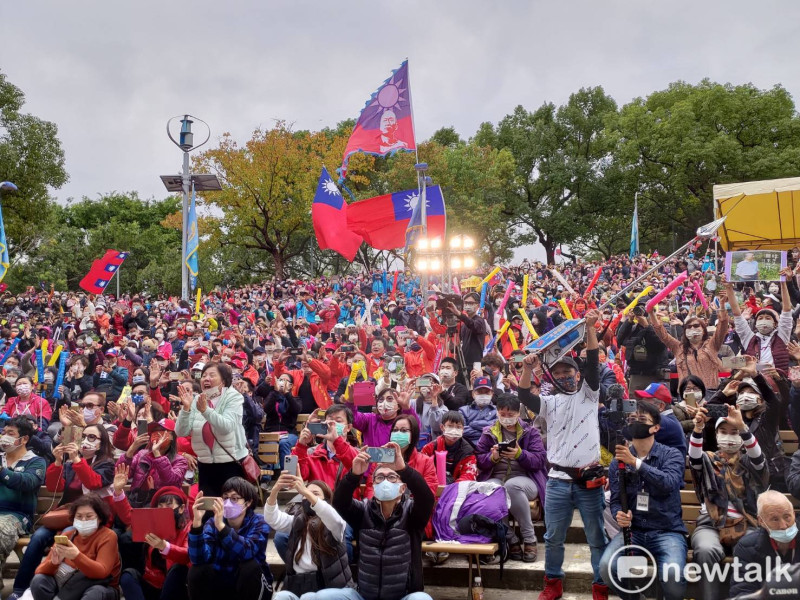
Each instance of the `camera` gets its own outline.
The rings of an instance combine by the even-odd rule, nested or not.
[[[295,357],[300,356],[304,353],[303,352],[301,348],[290,348],[289,351],[289,355]]]
[[[608,408],[605,413],[609,429],[613,430],[621,434],[621,429],[627,425],[629,415],[635,413],[637,409],[637,404],[636,400],[624,398],[624,388],[619,384],[613,384],[608,387],[606,394],[606,404]]]
[[[640,305],[638,305],[634,307],[632,311],[634,316],[638,317],[642,317],[645,316],[645,308]]]

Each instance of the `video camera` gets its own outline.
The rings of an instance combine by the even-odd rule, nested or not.
[[[459,310],[463,310],[463,300],[461,296],[456,294],[443,294],[437,292],[436,309],[443,310],[447,308],[448,303],[452,302]]]
[[[606,403],[607,409],[604,414],[606,418],[609,429],[621,434],[621,430],[628,422],[629,415],[635,413],[637,409],[637,403],[635,399],[624,399],[624,388],[619,384],[611,384],[606,391]]]

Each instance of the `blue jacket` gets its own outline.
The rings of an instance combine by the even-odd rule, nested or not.
[[[682,518],[680,491],[683,484],[685,465],[685,453],[655,441],[649,455],[644,459],[638,472],[633,466],[626,466],[628,507],[633,513],[632,527],[633,531],[657,531],[674,532],[686,534],[687,530]],[[614,460],[609,467],[609,476],[611,495],[610,507],[612,516],[616,517],[617,512],[621,509],[618,461]],[[647,512],[637,510],[636,495],[643,491],[649,495],[649,504]],[[636,456],[635,448],[631,447],[631,453]]]
[[[658,443],[674,448],[678,449],[684,457],[687,455],[688,447],[686,436],[680,423],[672,413],[668,414],[662,413],[661,417],[660,430],[656,433],[655,438]]]
[[[215,571],[228,576],[234,574],[242,563],[251,560],[255,560],[262,564],[265,574],[270,573],[266,563],[266,550],[270,529],[261,513],[257,513],[250,510],[246,515],[241,526],[237,532],[227,525],[219,532],[215,526],[213,518],[208,519],[204,526],[191,528],[188,538],[188,554],[193,565],[213,564]]]
[[[479,407],[474,401],[469,404],[459,408],[459,412],[463,415],[465,422],[463,437],[469,441],[475,446],[482,435],[484,429],[492,425],[497,419],[497,411],[494,404],[490,404],[485,407]]]

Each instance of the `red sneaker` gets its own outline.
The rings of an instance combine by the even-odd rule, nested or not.
[[[609,600],[609,589],[607,585],[601,584],[593,583],[592,588],[592,600]]]
[[[562,597],[563,591],[562,580],[558,578],[550,579],[545,576],[544,581],[544,588],[538,597],[538,600],[557,600]]]

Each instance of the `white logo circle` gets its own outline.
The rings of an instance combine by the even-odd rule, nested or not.
[[[612,583],[616,588],[625,593],[635,594],[640,593],[649,588],[657,578],[657,567],[655,558],[646,548],[632,544],[622,546],[614,552],[610,558],[609,565],[615,565],[615,568],[609,568],[609,575]],[[620,579],[624,578],[629,581],[633,579],[642,580],[647,578],[647,567],[653,565],[652,573],[646,583],[639,587],[627,588],[621,585]],[[614,562],[619,555],[618,561]]]

